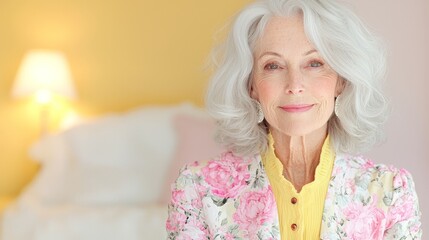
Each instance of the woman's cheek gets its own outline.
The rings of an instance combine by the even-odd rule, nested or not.
[[[329,118],[329,117],[332,113],[333,109],[332,104],[331,105],[327,98],[323,98],[319,100],[319,106],[317,110],[317,116],[316,116],[318,120],[323,120]]]
[[[266,82],[260,82],[260,83],[257,87],[257,94],[259,97],[261,103],[265,104],[269,104],[269,103],[271,100],[272,96],[274,96],[274,88],[270,84],[265,81]]]

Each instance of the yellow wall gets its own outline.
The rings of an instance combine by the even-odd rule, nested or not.
[[[121,111],[147,104],[169,104],[188,100],[202,106],[204,93],[209,73],[203,68],[215,40],[216,32],[225,25],[232,15],[250,0],[218,0],[214,1],[196,0],[160,0],[154,1],[140,0],[3,0],[0,3],[0,178],[0,196],[16,196],[31,179],[39,168],[28,156],[28,147],[38,138],[39,130],[38,107],[30,100],[21,100],[11,99],[10,92],[20,61],[27,50],[35,48],[57,49],[65,52],[69,59],[79,98],[73,103],[64,102],[55,107],[57,113],[53,116],[54,122],[60,120],[67,111],[75,111],[83,115],[98,115],[106,112]]]

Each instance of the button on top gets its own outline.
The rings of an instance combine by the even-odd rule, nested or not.
[[[298,198],[292,197],[291,199],[291,203],[294,204],[296,204],[298,200],[296,199]]]
[[[298,227],[297,224],[293,223],[291,226],[292,231],[296,231]]]

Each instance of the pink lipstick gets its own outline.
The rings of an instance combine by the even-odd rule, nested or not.
[[[293,104],[289,105],[281,106],[280,108],[287,112],[294,113],[305,112],[311,109],[314,105],[315,104]]]

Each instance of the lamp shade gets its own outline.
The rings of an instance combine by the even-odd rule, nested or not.
[[[58,51],[38,50],[32,50],[26,54],[21,64],[16,77],[12,91],[12,96],[17,97],[22,97],[35,94],[41,91],[45,91],[67,97],[72,99],[76,97],[75,91],[68,63],[64,54]]]

